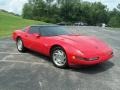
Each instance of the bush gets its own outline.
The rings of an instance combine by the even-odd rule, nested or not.
[[[115,16],[111,18],[108,24],[109,26],[114,27],[120,27],[120,18]]]

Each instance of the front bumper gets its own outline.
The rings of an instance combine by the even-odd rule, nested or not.
[[[113,53],[108,55],[106,54],[97,56],[100,58],[97,60],[88,61],[86,60],[74,59],[73,61],[72,57],[70,61],[72,61],[68,64],[71,66],[77,65],[88,66],[95,65],[106,61],[113,57]]]

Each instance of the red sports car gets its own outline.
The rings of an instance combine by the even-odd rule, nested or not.
[[[113,51],[107,44],[100,40],[95,37],[91,36],[87,36],[71,34],[69,30],[66,28],[62,26],[52,25],[37,25],[35,26],[29,26],[22,30],[16,30],[13,34],[13,38],[16,42],[17,47],[18,51],[23,52],[27,49],[29,49],[43,54],[50,57],[52,61],[55,66],[60,68],[64,68],[68,66],[85,65],[93,65],[101,63],[110,59],[113,55]]]

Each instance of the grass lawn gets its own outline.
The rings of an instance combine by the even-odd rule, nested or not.
[[[0,11],[0,38],[5,37],[7,37],[11,35],[13,31],[17,29],[24,28],[25,26],[37,24],[46,24],[48,23],[38,21],[23,19],[22,17],[14,16],[14,15],[3,12]]]

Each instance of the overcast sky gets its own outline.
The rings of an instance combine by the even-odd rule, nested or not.
[[[12,12],[19,14],[21,14],[23,6],[27,1],[28,0],[0,0],[0,9],[2,9]],[[119,2],[120,4],[120,0],[82,0],[84,1],[88,1],[93,2],[97,1],[101,2],[105,5],[107,5],[110,10],[111,10],[117,6],[118,4]]]

